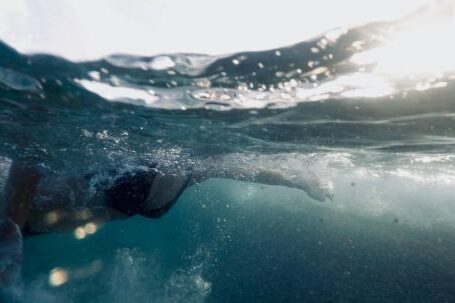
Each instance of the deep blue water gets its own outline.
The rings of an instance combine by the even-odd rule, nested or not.
[[[188,188],[168,214],[156,221],[137,217],[99,225],[94,234],[78,240],[73,232],[33,236],[25,239],[22,282],[13,295],[4,295],[3,302],[376,302],[453,302],[455,277],[455,99],[454,73],[449,68],[438,75],[418,74],[378,78],[374,63],[357,64],[351,60],[354,55],[378,47],[390,33],[406,28],[406,21],[374,23],[348,30],[333,30],[314,39],[283,48],[260,52],[247,52],[215,57],[196,54],[169,54],[152,57],[117,55],[91,62],[72,62],[50,55],[25,55],[0,42],[0,187],[4,186],[10,161],[34,158],[50,177],[48,187],[65,192],[58,180],[117,167],[133,166],[146,161],[157,161],[179,171],[202,166],[216,171],[220,167],[272,168],[291,178],[314,178],[333,194],[333,201],[320,202],[299,189],[214,178]],[[56,269],[68,274],[65,283],[56,287],[49,280]]]

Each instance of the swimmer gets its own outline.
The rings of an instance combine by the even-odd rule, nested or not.
[[[215,169],[206,161],[203,169],[194,170],[186,173],[179,173],[153,163],[144,166],[138,165],[135,169],[122,171],[118,169],[96,174],[92,174],[77,178],[68,178],[63,181],[64,187],[46,177],[36,164],[31,164],[26,161],[14,161],[11,166],[4,197],[6,204],[0,224],[0,245],[11,243],[14,247],[7,257],[0,254],[0,261],[0,286],[8,284],[12,271],[17,271],[21,258],[22,237],[45,233],[69,231],[89,222],[98,223],[139,215],[150,218],[159,218],[169,211],[187,187],[213,177],[273,185],[280,185],[303,189],[312,197],[321,201],[331,197],[327,190],[315,183],[315,179],[301,180],[292,179],[272,169],[244,167],[240,165],[230,169]]]

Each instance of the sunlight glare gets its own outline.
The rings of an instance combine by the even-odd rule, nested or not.
[[[84,228],[83,227],[79,227],[74,230],[74,235],[76,239],[81,240],[85,238],[87,234]]]
[[[69,0],[2,0],[2,8],[0,12],[0,39],[9,43],[23,52],[40,52],[53,53],[75,60],[84,60],[97,58],[116,53],[124,53],[146,55],[183,52],[188,53],[223,54],[248,50],[252,51],[268,49],[292,44],[318,35],[332,28],[348,28],[378,20],[390,20],[402,17],[412,11],[436,0],[404,0],[382,1],[346,0],[345,1],[321,0],[312,2],[288,0],[283,0],[279,2],[254,0],[247,1],[237,0],[223,1],[197,0],[193,1],[169,0],[144,1],[140,0],[103,0],[91,1]],[[328,38],[335,38],[339,33],[333,31],[328,34]],[[159,62],[158,67],[167,66],[166,62]]]
[[[52,270],[49,275],[49,285],[50,285],[54,287],[58,287],[66,283],[69,279],[69,275],[67,271],[61,268],[58,267],[53,269]]]
[[[355,64],[361,65],[376,64],[373,72],[391,77],[401,78],[407,77],[437,76],[443,73],[455,71],[455,41],[450,36],[455,28],[453,16],[449,18],[434,20],[430,23],[420,24],[412,27],[400,32],[393,34],[383,46],[360,53],[354,55],[350,60]]]

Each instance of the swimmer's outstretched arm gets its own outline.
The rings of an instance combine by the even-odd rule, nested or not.
[[[191,184],[199,183],[210,178],[225,178],[240,181],[250,182],[263,184],[284,186],[303,190],[311,197],[320,201],[325,201],[326,199],[333,200],[333,195],[329,186],[323,182],[315,174],[309,174],[305,176],[300,176],[287,174],[280,170],[252,163],[236,163],[231,165],[226,159],[218,159],[216,160],[210,159],[200,166],[201,168],[192,172],[191,180]]]

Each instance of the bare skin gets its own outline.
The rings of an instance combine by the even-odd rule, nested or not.
[[[22,240],[19,228],[12,219],[5,219],[0,221],[0,289],[13,284],[18,278],[20,274],[20,266],[22,262]]]
[[[33,202],[36,195],[41,176],[37,169],[25,163],[13,163],[8,182],[6,192],[7,206],[5,212],[6,217],[0,220],[0,245],[7,243],[13,243],[15,248],[9,255],[5,256],[0,255],[0,259],[10,260],[1,268],[2,260],[0,260],[0,287],[10,284],[13,271],[17,272],[21,262],[22,254],[22,236],[20,230],[26,236],[41,233],[61,232],[70,231],[89,222],[97,224],[114,220],[126,218],[136,214],[156,218],[167,212],[185,188],[210,178],[225,178],[242,181],[299,188],[305,191],[312,197],[323,202],[327,198],[332,199],[331,194],[323,189],[318,183],[318,179],[301,180],[297,178],[291,178],[275,169],[261,167],[253,169],[246,165],[239,165],[228,168],[223,167],[215,169],[209,165],[200,165],[198,170],[194,170],[191,174],[180,175],[163,169],[153,177],[153,182],[144,201],[136,213],[126,213],[115,209],[104,202],[77,206],[77,193],[85,188],[76,181],[69,179],[67,185],[71,188],[69,197],[56,194],[51,203],[39,204]],[[92,198],[102,200],[106,198],[96,196]],[[156,213],[155,209],[162,210]]]
[[[93,222],[97,223],[126,218],[132,216],[115,210],[104,203],[90,203],[90,207],[78,202],[82,191],[87,190],[87,185],[81,185],[79,181],[73,178],[66,180],[67,184],[72,190],[68,193],[62,195],[58,193],[52,198],[52,202],[44,205],[32,203],[40,180],[40,173],[31,166],[20,163],[13,163],[7,187],[8,204],[6,214],[10,218],[19,226],[21,230],[28,229],[27,232],[35,233],[62,232],[72,230],[88,222]],[[176,200],[186,187],[202,182],[210,178],[223,178],[270,185],[279,185],[303,190],[314,199],[321,201],[328,199],[332,200],[331,193],[322,187],[318,178],[299,179],[285,174],[278,170],[268,167],[251,167],[245,164],[234,166],[225,167],[221,165],[214,168],[210,163],[225,163],[217,159],[205,160],[206,165],[199,165],[200,169],[195,169],[189,174],[182,175],[161,167],[150,190],[146,202],[156,208],[164,206],[172,200]],[[102,201],[105,197],[95,197],[91,198]]]

